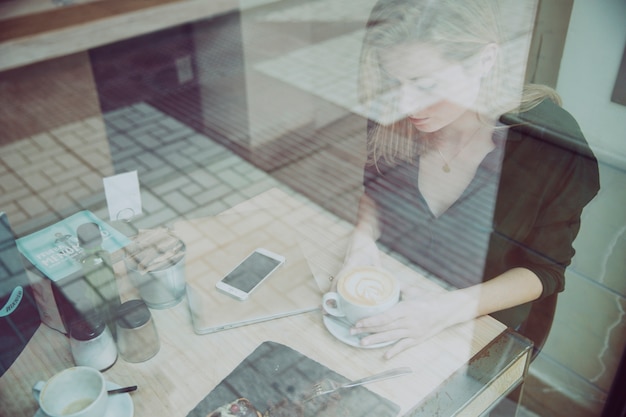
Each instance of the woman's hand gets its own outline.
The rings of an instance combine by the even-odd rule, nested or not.
[[[388,342],[399,341],[385,353],[385,357],[388,359],[409,348],[419,344],[451,326],[471,319],[476,316],[475,303],[455,291],[449,292],[426,292],[422,289],[415,287],[409,287],[403,291],[402,300],[396,306],[385,312],[375,316],[360,320],[351,331],[351,334],[373,333],[361,339],[361,344],[365,346]]]

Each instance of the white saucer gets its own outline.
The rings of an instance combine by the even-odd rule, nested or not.
[[[322,315],[323,322],[328,331],[336,338],[344,343],[354,347],[366,349],[372,349],[385,347],[391,345],[395,343],[395,341],[386,342],[367,346],[360,345],[360,337],[355,335],[351,335],[347,326],[339,322],[334,320],[326,315]]]
[[[129,393],[124,393],[120,394],[115,394],[110,396],[107,402],[107,409],[104,417],[132,417],[134,413],[134,405]],[[121,386],[115,383],[106,380],[107,390],[121,388]],[[47,417],[39,408],[33,417]]]

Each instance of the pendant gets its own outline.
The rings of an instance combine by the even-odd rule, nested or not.
[[[446,173],[449,173],[451,171],[450,167],[447,163],[442,166],[442,170]]]

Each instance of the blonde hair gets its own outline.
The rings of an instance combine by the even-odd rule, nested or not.
[[[378,52],[395,45],[413,42],[423,43],[436,47],[443,58],[451,62],[463,62],[479,54],[490,44],[502,45],[505,40],[500,29],[498,0],[379,0],[370,14],[361,54],[359,81],[360,100],[365,105],[381,105],[380,100],[390,89],[391,82],[382,71]],[[555,91],[546,86],[530,85],[521,88],[522,80],[516,85],[503,85],[510,82],[503,77],[504,55],[498,52],[492,69],[482,80],[480,92],[476,104],[477,112],[485,118],[480,121],[495,120],[502,114],[513,111],[523,112],[529,110],[548,97],[560,105],[560,99]],[[382,158],[392,163],[397,159],[412,161],[416,156],[428,150],[434,141],[420,140],[420,135],[403,116],[401,120],[391,121],[384,125],[379,123],[370,132],[368,140],[370,163]],[[391,120],[398,112],[393,102],[382,106],[381,114]]]

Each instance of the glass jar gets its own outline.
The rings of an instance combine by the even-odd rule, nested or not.
[[[103,317],[111,332],[115,335],[115,313],[121,302],[115,274],[112,261],[108,252],[102,248],[103,237],[99,226],[95,223],[87,223],[80,225],[77,229],[77,235],[79,244],[84,253],[80,259],[82,274],[85,281],[85,287],[87,290],[84,298],[90,301],[93,306],[94,313]]]
[[[160,343],[156,327],[152,319],[151,314],[144,301],[136,299],[128,301],[124,303],[119,307],[116,321],[117,333],[117,343],[120,355],[126,362],[136,363],[145,361],[156,355],[160,348]]]
[[[103,371],[111,367],[116,362],[118,354],[114,340],[110,331],[102,319],[83,319],[72,323],[70,327],[70,347],[72,355],[77,366],[88,366]]]

